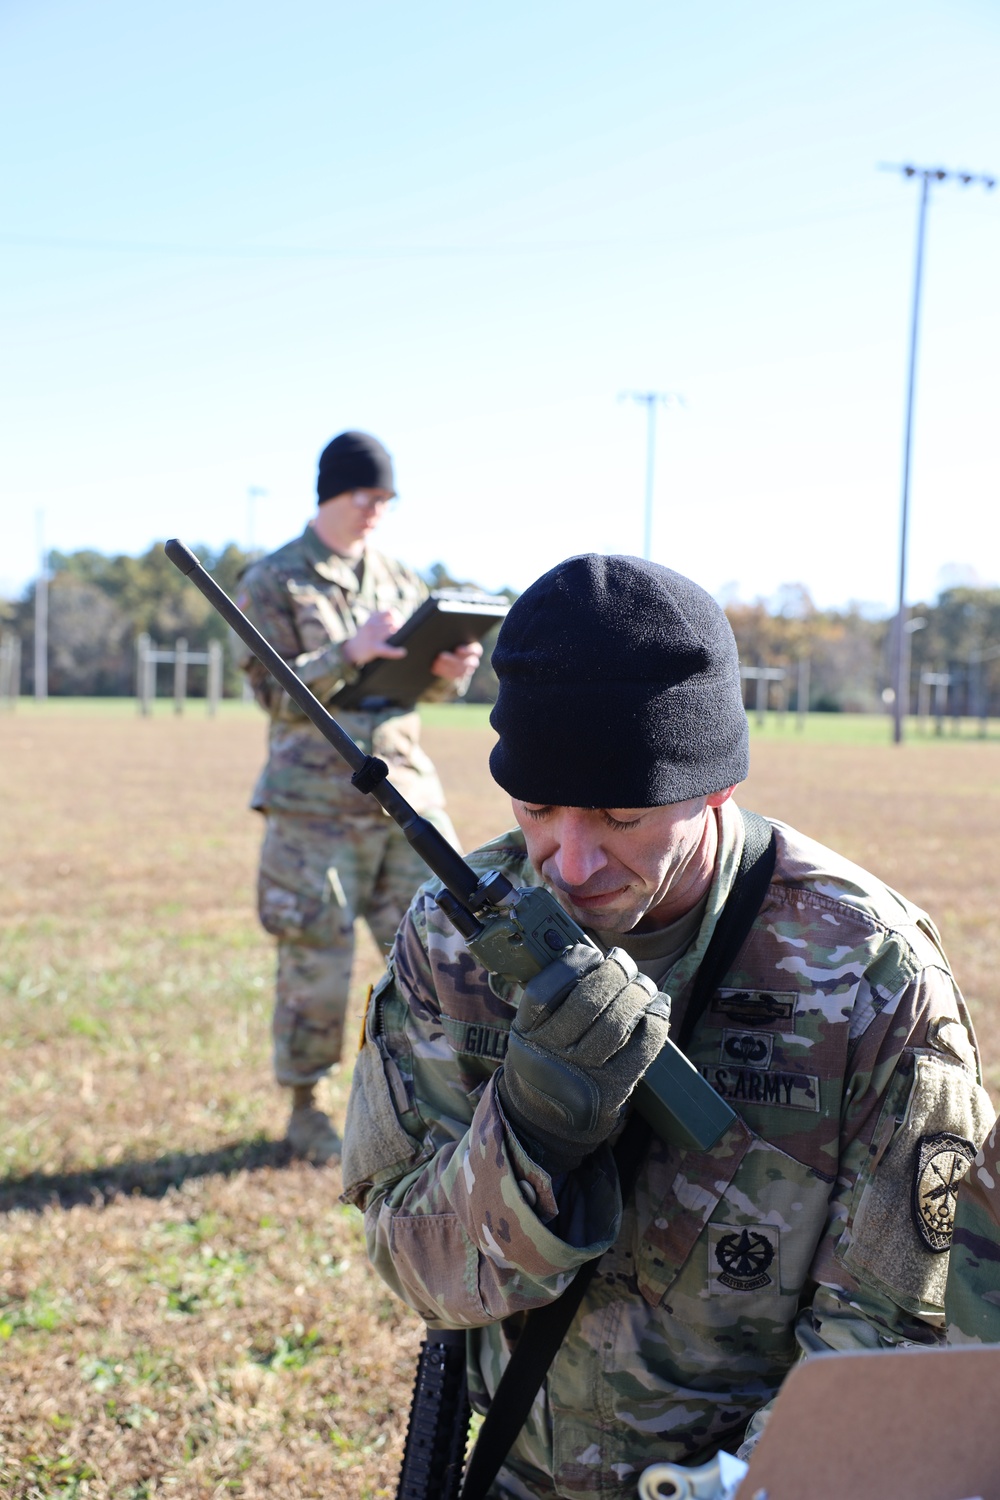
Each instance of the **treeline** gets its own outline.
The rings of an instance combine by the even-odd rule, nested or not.
[[[190,650],[204,652],[212,639],[224,642],[224,694],[233,695],[241,692],[241,678],[228,645],[228,628],[198,591],[188,583],[166,557],[161,544],[155,544],[139,557],[109,556],[90,550],[49,553],[48,616],[48,688],[50,695],[125,696],[135,692],[135,640],[143,631],[161,645],[172,648],[177,637],[186,638]],[[31,585],[19,602],[6,606],[6,624],[19,634],[22,641],[22,691],[34,691],[35,584]],[[224,589],[231,594],[250,555],[232,543],[217,553],[203,546],[192,549]],[[189,692],[205,692],[204,668],[189,668]]]
[[[184,638],[191,652],[205,652],[212,639],[223,643],[223,690],[225,696],[239,696],[243,686],[229,629],[200,593],[172,566],[158,542],[140,556],[108,556],[92,550],[49,553],[48,614],[48,692],[54,696],[126,696],[136,693],[135,640],[143,632],[163,648],[172,649],[177,638]],[[22,692],[34,692],[35,585],[30,585],[20,600],[0,603],[0,630],[11,630],[21,638]],[[192,548],[203,565],[230,595],[235,594],[240,573],[257,556],[231,544],[216,552],[202,545]],[[488,660],[492,639],[487,639],[487,656],[469,690],[472,701],[493,701],[496,681]],[[205,668],[191,665],[188,670],[188,691],[198,695],[205,691]],[[458,585],[441,564],[433,567],[427,581],[433,588]],[[171,692],[168,667],[162,669],[160,694]]]
[[[199,593],[169,564],[159,543],[140,556],[109,556],[90,550],[49,554],[48,682],[52,695],[119,696],[135,692],[135,639],[142,631],[166,648],[183,636],[192,651],[204,652],[213,638],[224,645],[224,692],[231,697],[243,689],[227,627]],[[785,683],[770,696],[775,705],[783,689],[794,705],[800,660],[809,662],[809,706],[813,711],[876,712],[885,708],[883,694],[892,684],[891,621],[852,606],[841,610],[819,610],[803,585],[787,585],[771,600],[726,605],[744,666],[785,668]],[[934,603],[916,605],[910,611],[911,707],[917,709],[921,676],[928,672],[948,675],[948,712],[1000,714],[1000,588],[947,588]],[[14,630],[22,640],[22,691],[33,692],[35,585],[19,600],[0,604],[0,628]],[[194,549],[207,569],[231,595],[252,555],[232,544],[216,552],[203,546]],[[493,701],[497,682],[489,662],[492,636],[469,695],[473,701]],[[427,577],[431,587],[468,586],[437,563]],[[190,667],[189,691],[204,692],[203,668]],[[749,684],[747,703],[754,702],[753,684]]]
[[[814,711],[877,712],[886,708],[884,694],[894,686],[893,647],[893,618],[878,618],[854,605],[842,610],[819,610],[803,585],[787,585],[771,600],[727,605],[743,665],[784,667],[789,696],[794,701],[799,661],[809,662],[809,708]],[[921,701],[921,679],[928,673],[947,677],[947,713],[971,715],[1000,713],[1000,588],[960,586],[944,590],[934,603],[918,603],[910,608],[907,641],[910,670],[910,707],[915,713]]]

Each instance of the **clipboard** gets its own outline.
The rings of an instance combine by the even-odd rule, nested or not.
[[[340,690],[330,701],[331,708],[377,711],[388,706],[411,708],[434,681],[432,664],[440,652],[480,640],[504,618],[510,606],[507,598],[471,591],[441,589],[433,592],[388,640],[390,645],[406,647],[407,656],[399,659],[376,658],[362,668],[357,679]]]
[[[793,1368],[783,1384],[767,1424],[750,1458],[749,1471],[736,1492],[735,1500],[901,1500],[1000,1500],[1000,1423],[997,1418],[997,1394],[1000,1389],[1000,1346],[985,1345],[816,1355]]]

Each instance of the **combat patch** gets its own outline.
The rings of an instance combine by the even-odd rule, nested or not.
[[[819,1112],[819,1077],[796,1072],[737,1066],[702,1065],[699,1070],[704,1077],[722,1097],[730,1101],[797,1109]]]
[[[918,1141],[912,1198],[914,1222],[924,1243],[932,1253],[941,1253],[948,1250],[952,1241],[959,1184],[968,1171],[976,1156],[976,1147],[970,1142],[947,1131],[921,1137]]]
[[[726,1029],[720,1047],[720,1062],[762,1069],[768,1068],[772,1057],[774,1038],[773,1033]]]
[[[785,1021],[793,1019],[799,992],[754,991],[739,989],[720,989],[713,1000],[711,1009],[740,1024],[752,1026],[766,1025],[778,1021]]]
[[[777,1295],[780,1289],[778,1257],[779,1233],[776,1227],[768,1225],[736,1226],[709,1224],[709,1291],[718,1293],[769,1291]]]

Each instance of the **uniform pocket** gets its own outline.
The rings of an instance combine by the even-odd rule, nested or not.
[[[260,921],[265,930],[279,938],[327,947],[333,941],[336,927],[349,917],[347,901],[336,874],[330,863],[334,836],[329,822],[317,823],[302,817],[270,815],[262,851],[258,880],[258,908]]]

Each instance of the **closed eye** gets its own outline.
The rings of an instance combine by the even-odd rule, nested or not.
[[[629,820],[622,820],[615,817],[605,809],[601,809],[601,815],[607,825],[616,830],[623,831],[635,828],[641,822],[641,818],[636,818]]]

